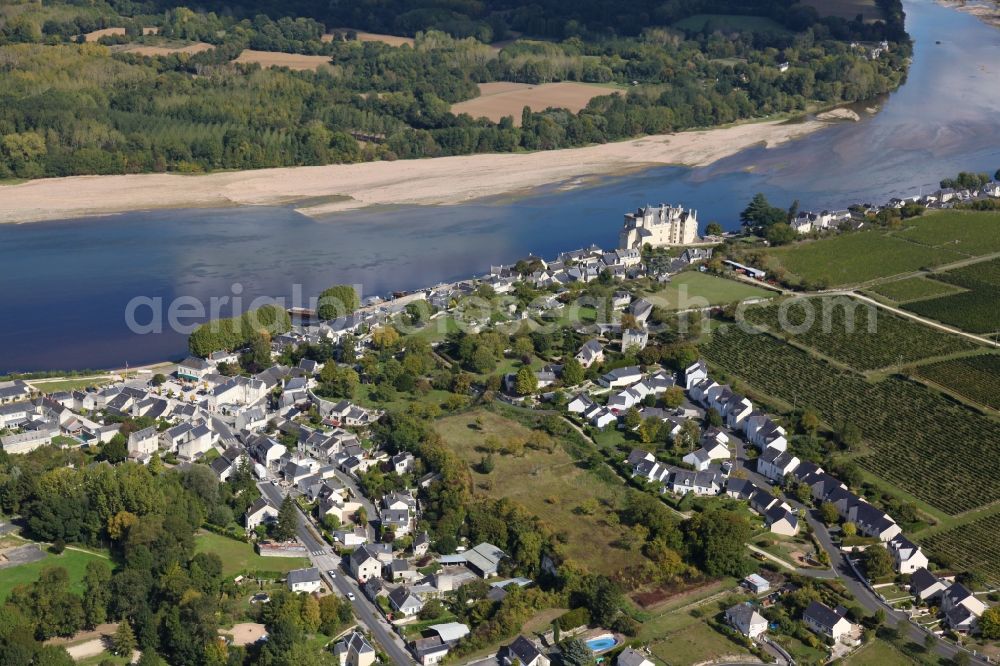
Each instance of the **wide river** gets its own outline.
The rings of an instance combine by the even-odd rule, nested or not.
[[[552,187],[518,199],[502,199],[445,207],[383,207],[339,214],[318,222],[286,208],[246,208],[137,212],[100,218],[0,226],[0,314],[0,371],[117,367],[183,356],[186,336],[176,331],[136,335],[126,324],[126,305],[136,296],[162,299],[164,309],[176,297],[192,297],[207,305],[213,296],[289,296],[297,284],[307,297],[334,283],[360,284],[365,295],[416,288],[485,272],[492,263],[509,262],[530,252],[545,256],[595,243],[613,248],[624,212],[644,203],[668,202],[697,208],[702,225],[713,219],[735,228],[738,214],[754,192],[762,191],[780,206],[799,198],[803,209],[840,208],[854,202],[875,202],[934,188],[937,181],[960,170],[993,171],[1000,167],[1000,32],[972,17],[924,0],[907,0],[907,27],[917,44],[908,82],[881,104],[879,112],[856,123],[843,123],[775,149],[752,149],[702,169],[658,168],[573,189]],[[148,308],[139,310],[139,321],[148,321]]]

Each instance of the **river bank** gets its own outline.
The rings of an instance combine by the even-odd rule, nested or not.
[[[985,23],[994,27],[1000,28],[1000,3],[993,0],[937,0],[941,5],[976,17]]]
[[[280,168],[198,175],[156,174],[81,176],[36,180],[0,188],[0,223],[19,223],[103,215],[140,210],[172,208],[209,208],[246,205],[296,205],[298,211],[311,217],[378,204],[456,204],[485,197],[513,194],[545,185],[625,173],[642,168],[661,165],[706,166],[754,146],[774,147],[829,126],[830,122],[810,118],[801,122],[772,121],[742,124],[724,128],[645,137],[628,141],[578,148],[528,153],[492,154],[326,166]]]

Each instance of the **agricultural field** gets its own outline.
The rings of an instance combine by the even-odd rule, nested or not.
[[[215,553],[221,558],[223,565],[223,575],[230,575],[242,573],[264,572],[278,574],[283,574],[290,570],[309,566],[309,558],[290,558],[262,557],[256,554],[252,545],[217,534],[201,530],[195,537],[195,551]]]
[[[821,17],[834,16],[849,20],[853,20],[860,13],[866,22],[880,20],[884,17],[874,0],[802,0],[803,5],[814,7]]]
[[[256,63],[264,67],[286,67],[292,70],[316,70],[323,66],[331,65],[331,57],[322,55],[311,55],[277,52],[261,51],[245,48],[233,62],[240,63]]]
[[[674,276],[666,286],[647,297],[650,302],[670,310],[681,310],[734,303],[752,299],[767,299],[776,296],[775,292],[748,284],[698,271],[687,271]]]
[[[789,32],[785,27],[770,18],[757,16],[728,14],[700,14],[690,16],[674,23],[672,27],[681,30],[697,32],[718,30],[733,32],[737,31],[748,32],[776,32],[785,33]]]
[[[396,47],[404,45],[413,46],[415,42],[414,38],[401,36],[373,33],[362,31],[353,31],[356,35],[356,40],[360,42],[379,42]],[[330,33],[322,36],[322,41],[328,42],[333,40],[334,35]],[[352,30],[349,28],[341,28],[334,31],[344,34]]]
[[[897,303],[905,303],[959,293],[960,289],[951,285],[921,276],[917,276],[880,284],[872,287],[871,291]]]
[[[210,50],[214,47],[210,44],[203,42],[184,43],[164,40],[160,43],[134,43],[112,47],[113,51],[119,53],[131,53],[139,55],[152,57],[161,56],[167,56],[181,53],[194,54]]]
[[[747,308],[744,313],[748,323],[766,328],[776,336],[796,342],[860,371],[869,371],[957,352],[975,349],[978,345],[971,341],[889,313],[878,307],[845,297],[788,298],[779,304]]]
[[[952,567],[959,571],[969,569],[979,571],[995,586],[1000,585],[1000,541],[997,537],[1000,532],[1000,513],[995,513],[989,516],[944,532],[939,532],[920,540],[922,546],[931,552],[946,554],[952,561]]]
[[[850,421],[858,426],[871,452],[857,459],[863,468],[948,514],[955,515],[1000,499],[1000,459],[996,454],[997,421],[963,406],[917,383],[891,376],[874,384],[851,372],[842,371],[768,335],[755,335],[730,326],[724,331],[717,331],[701,350],[708,362],[741,379],[761,393],[798,406],[813,406],[830,428]]]
[[[966,291],[943,297],[906,304],[905,308],[916,313],[963,329],[972,333],[990,333],[1000,330],[1000,258],[990,261],[973,264],[935,275],[935,279],[947,284],[966,289]]]
[[[479,84],[480,93],[478,97],[452,105],[451,110],[454,114],[466,113],[474,118],[486,117],[495,122],[499,122],[504,116],[512,116],[516,126],[520,126],[522,111],[526,105],[536,112],[550,107],[563,108],[575,113],[583,109],[593,98],[614,93],[614,88],[593,84],[570,82],[547,83],[537,85],[506,82],[492,82]]]
[[[1000,411],[1000,354],[982,354],[918,366],[915,371],[918,376],[941,386],[973,401]]]
[[[629,530],[604,519],[618,504],[628,490],[622,485],[607,484],[577,466],[568,453],[558,445],[550,452],[528,449],[520,456],[497,453],[493,456],[495,467],[490,474],[479,473],[477,465],[484,458],[487,438],[497,438],[502,444],[514,439],[525,440],[532,432],[516,421],[486,410],[475,410],[438,420],[435,426],[445,443],[470,466],[474,494],[497,498],[504,497],[518,503],[535,514],[557,534],[564,532],[566,555],[589,570],[611,574],[640,561],[641,557],[636,551],[619,549],[614,544]]]
[[[885,232],[872,230],[839,235],[767,250],[766,256],[770,261],[769,270],[782,269],[808,283],[836,287],[864,282],[933,267],[961,260],[967,256],[953,249],[930,247],[898,238]]]
[[[949,210],[928,213],[918,218],[908,221],[912,226],[895,233],[900,239],[937,248],[944,248],[970,256],[982,256],[1000,251],[1000,213],[971,211]]]

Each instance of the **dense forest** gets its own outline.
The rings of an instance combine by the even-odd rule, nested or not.
[[[456,5],[445,13],[407,1],[411,11],[397,12],[396,2],[270,3],[202,3],[208,11],[196,11],[170,3],[117,1],[110,3],[16,3],[0,8],[0,178],[251,168],[561,148],[714,125],[874,97],[897,87],[905,75],[910,48],[898,0],[878,0],[889,20],[872,22],[817,17],[814,10],[783,0],[755,3],[727,0],[711,3],[713,10],[763,16],[773,28],[748,30],[718,29],[708,22],[699,30],[671,28],[672,22],[708,8],[705,0],[674,0],[664,4],[634,3],[628,16],[606,0],[569,4],[550,1],[521,8],[508,0]],[[498,123],[451,113],[450,104],[477,96],[477,83],[491,81],[542,83],[567,80],[617,85],[577,114],[558,109],[524,110],[519,125],[509,116]],[[314,71],[294,71],[232,62],[246,48],[329,56],[331,65]],[[357,41],[353,30],[335,30],[326,42],[327,27],[348,25],[417,35],[413,48]],[[200,52],[150,56],[118,49],[123,42],[184,44],[202,42],[212,47]],[[111,26],[127,31],[83,44],[82,33]],[[513,30],[531,35],[498,48],[484,43]],[[892,45],[873,54],[871,45],[884,38]],[[467,31],[454,21],[493,27]],[[156,27],[158,35],[143,36],[143,27]]]

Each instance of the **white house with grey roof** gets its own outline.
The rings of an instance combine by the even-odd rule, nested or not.
[[[501,647],[497,654],[497,660],[500,666],[513,666],[517,663],[521,666],[550,666],[550,661],[535,644],[523,635],[519,635],[510,645]]]
[[[766,619],[758,613],[754,607],[748,603],[741,603],[733,606],[727,609],[725,613],[726,622],[742,634],[754,640],[768,629],[768,623]]]
[[[311,593],[318,592],[322,587],[322,581],[320,573],[316,567],[300,569],[289,571],[287,575],[287,584],[290,591],[296,593]]]
[[[159,444],[159,436],[155,427],[151,426],[141,430],[130,433],[128,439],[128,452],[130,456],[138,457],[145,455],[150,455],[158,450]]]
[[[335,645],[334,652],[340,666],[372,666],[376,660],[376,652],[366,638],[359,631],[354,631]]]

